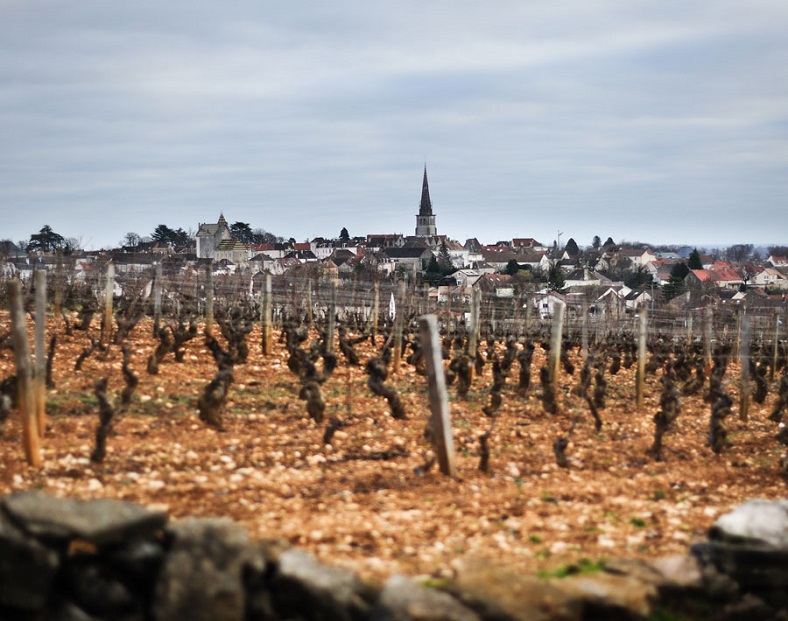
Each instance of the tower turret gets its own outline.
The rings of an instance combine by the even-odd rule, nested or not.
[[[427,237],[437,235],[437,231],[435,219],[432,209],[432,204],[429,191],[429,187],[427,173],[425,164],[424,170],[421,197],[415,233],[416,237]]]

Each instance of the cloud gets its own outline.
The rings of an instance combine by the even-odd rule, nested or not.
[[[384,6],[359,2],[110,3],[31,0],[0,3],[0,130],[9,146],[0,157],[0,202],[10,214],[0,234],[18,240],[48,223],[67,237],[83,233],[97,246],[113,244],[130,229],[147,235],[160,223],[187,228],[216,218],[219,212],[290,238],[335,234],[345,225],[354,233],[413,230],[420,191],[421,166],[427,161],[440,231],[458,237],[554,236],[559,227],[581,243],[595,234],[669,242],[782,242],[772,220],[780,218],[785,191],[788,30],[788,5],[773,1],[700,3],[599,1],[543,3],[500,2],[492,6],[465,1],[403,2]]]

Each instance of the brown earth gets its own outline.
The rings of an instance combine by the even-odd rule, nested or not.
[[[450,387],[458,477],[451,481],[434,468],[421,475],[416,473],[432,453],[423,433],[428,414],[426,380],[405,363],[389,382],[403,394],[408,420],[392,419],[385,400],[368,392],[363,366],[349,368],[343,361],[324,386],[328,416],[337,415],[349,424],[334,434],[331,445],[322,444],[324,428],[308,418],[304,402],[297,399],[298,379],[287,370],[285,348],[276,342],[273,356],[262,357],[259,327],[250,336],[251,353],[247,365],[237,366],[224,415],[225,432],[209,429],[196,416],[196,400],[217,369],[200,336],[187,344],[185,363],[177,364],[170,353],[155,376],[145,373],[146,361],[155,346],[149,323],[137,326],[128,341],[140,383],[131,406],[119,412],[103,463],[90,464],[98,418],[93,386],[98,378],[109,376],[109,394],[114,397],[123,389],[120,347],[88,357],[79,373],[73,370],[76,357],[88,343],[84,333],[61,337],[54,362],[55,388],[47,392],[47,433],[42,442],[43,467],[36,471],[25,464],[17,416],[8,421],[0,440],[0,493],[36,489],[64,497],[112,497],[166,509],[173,516],[228,516],[242,523],[254,538],[282,538],[311,551],[322,560],[352,568],[367,578],[380,578],[398,572],[447,576],[463,561],[481,557],[523,572],[549,571],[584,558],[653,557],[686,552],[691,542],[702,539],[715,518],[746,499],[786,497],[786,483],[777,470],[782,448],[774,441],[775,424],[765,420],[776,398],[771,393],[764,405],[751,404],[749,421],[741,423],[735,414],[725,420],[731,445],[718,457],[707,446],[709,408],[700,397],[684,398],[676,428],[664,437],[666,461],[657,463],[645,455],[652,442],[660,389],[657,376],[648,378],[645,407],[639,411],[634,406],[634,367],[610,377],[603,429],[597,434],[586,406],[569,392],[579,376],[560,375],[561,415],[545,415],[539,398],[538,369],[545,359],[539,346],[533,361],[533,387],[526,398],[515,396],[511,377],[490,438],[490,473],[479,472],[479,436],[490,429],[491,419],[481,413],[492,381],[490,364],[476,379],[467,401],[458,401]],[[582,418],[569,443],[570,469],[557,468],[552,446],[578,413]],[[13,352],[0,349],[0,380],[13,373]],[[736,367],[730,366],[727,389],[736,399]],[[9,331],[8,314],[0,314],[0,335]],[[358,348],[364,362],[372,351],[366,344]]]

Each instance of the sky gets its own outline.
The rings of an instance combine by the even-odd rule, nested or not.
[[[788,244],[788,8],[786,0],[530,0],[467,1],[255,0],[198,1],[0,0],[0,239],[23,240],[46,225],[89,250],[116,246],[128,232],[149,236],[159,224],[195,231],[201,222],[216,222],[220,214],[287,238],[337,237],[344,226],[354,236],[381,233],[414,233],[425,163],[439,233],[463,242],[473,236],[486,243],[518,237],[589,245],[595,235],[620,241],[713,246],[739,243]]]

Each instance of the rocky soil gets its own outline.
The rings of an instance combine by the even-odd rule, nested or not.
[[[223,415],[224,431],[213,430],[198,419],[195,404],[217,369],[201,335],[187,343],[183,364],[167,355],[156,376],[146,373],[146,360],[156,345],[150,324],[139,324],[128,339],[132,367],[141,379],[130,405],[118,410],[103,463],[90,462],[99,415],[93,385],[106,376],[113,400],[123,388],[120,347],[93,353],[76,372],[75,359],[89,343],[84,331],[65,337],[60,326],[51,326],[59,338],[53,369],[54,387],[47,392],[47,432],[42,441],[43,467],[36,471],[25,464],[18,420],[12,415],[0,435],[0,495],[19,490],[41,490],[59,497],[124,499],[167,512],[175,519],[190,516],[227,516],[241,523],[252,538],[280,538],[313,552],[320,560],[352,569],[364,578],[381,579],[396,573],[450,577],[463,564],[485,559],[518,572],[559,573],[582,559],[651,558],[685,553],[692,542],[703,540],[714,519],[749,498],[785,498],[786,486],[778,465],[784,448],[775,441],[776,423],[766,420],[776,398],[771,392],[763,405],[751,404],[748,422],[727,417],[728,444],[720,456],[708,448],[709,406],[698,396],[684,397],[676,426],[664,437],[664,461],[656,462],[645,453],[653,441],[653,417],[659,407],[659,377],[649,376],[644,408],[635,409],[634,366],[608,378],[608,397],[599,434],[583,400],[571,392],[579,377],[561,372],[558,415],[544,413],[537,377],[545,355],[538,345],[532,367],[534,383],[526,396],[515,395],[516,370],[503,390],[503,404],[494,420],[483,414],[492,380],[491,364],[475,380],[466,400],[458,400],[450,388],[458,476],[454,481],[423,467],[432,454],[424,433],[428,412],[426,379],[405,363],[388,381],[402,394],[408,419],[393,419],[384,400],[368,391],[363,364],[374,351],[368,344],[357,346],[362,365],[350,368],[343,359],[323,387],[327,417],[338,416],[345,424],[324,444],[325,424],[318,425],[307,415],[305,403],[298,399],[299,381],[287,368],[285,347],[277,341],[272,356],[262,357],[259,327],[249,335],[249,362],[237,366]],[[569,468],[557,467],[552,442],[567,433],[577,415],[581,419],[569,438]],[[11,349],[0,348],[0,380],[14,373]],[[480,436],[489,432],[489,472],[480,472]],[[735,399],[738,368],[731,364],[726,388]],[[10,329],[7,313],[0,315],[0,336]]]

